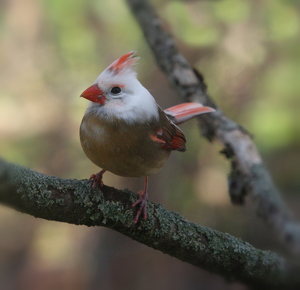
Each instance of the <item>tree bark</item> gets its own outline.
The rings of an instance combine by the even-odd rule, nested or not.
[[[137,241],[162,252],[198,267],[221,275],[230,281],[240,281],[256,288],[265,287],[279,288],[300,287],[299,265],[293,264],[273,253],[257,249],[245,242],[232,236],[189,222],[177,213],[168,211],[158,204],[147,202],[148,217],[146,221],[142,220],[134,227],[133,223],[135,211],[130,205],[136,200],[137,195],[127,190],[121,191],[105,185],[102,190],[98,189],[92,190],[90,181],[86,180],[63,179],[53,176],[48,176],[18,165],[8,163],[0,158],[0,202],[8,205],[19,211],[41,218],[79,225],[94,226],[103,226],[117,231]]]

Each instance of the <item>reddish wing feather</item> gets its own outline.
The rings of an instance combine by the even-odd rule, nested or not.
[[[184,152],[186,150],[185,146],[186,140],[184,135],[182,131],[172,122],[170,122],[168,126],[163,127],[162,129],[158,130],[156,135],[154,135],[150,136],[151,139],[156,142],[160,143],[160,144],[163,149],[170,150],[176,150]]]
[[[185,137],[183,133],[176,125],[182,123],[191,119],[196,116],[201,114],[210,112],[214,112],[215,110],[209,107],[205,107],[198,103],[184,103],[172,107],[165,110],[164,112],[167,116],[170,122],[165,126],[161,129],[157,131],[156,135],[149,136],[152,140],[160,144],[163,149],[170,150],[186,151],[185,145],[186,141]]]
[[[210,112],[214,112],[215,110],[209,107],[202,106],[201,104],[197,103],[184,103],[172,107],[167,109],[164,111],[171,120],[176,124],[180,124],[193,118],[201,114]]]
[[[164,126],[162,129],[158,130],[156,135],[149,136],[152,140],[160,144],[163,149],[170,150],[186,151],[185,145],[186,141],[185,137],[183,133],[176,125],[187,121],[200,114],[215,111],[214,109],[207,107],[202,106],[201,104],[195,103],[184,103],[172,107],[164,111],[170,121],[168,125]]]

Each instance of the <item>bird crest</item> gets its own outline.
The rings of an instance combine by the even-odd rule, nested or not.
[[[136,51],[131,51],[122,56],[115,61],[109,66],[104,70],[112,73],[115,75],[122,73],[122,74],[125,73],[134,72],[133,66],[139,58],[135,55]]]

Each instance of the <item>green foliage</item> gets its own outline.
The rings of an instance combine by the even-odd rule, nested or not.
[[[177,37],[179,37],[185,42],[189,45],[198,46],[204,46],[211,45],[217,42],[220,35],[220,31],[212,17],[208,16],[208,17],[203,14],[204,20],[198,16],[202,14],[200,8],[194,11],[187,5],[180,1],[172,1],[168,3],[165,9],[168,22],[172,25],[173,30]]]
[[[213,12],[215,16],[219,21],[223,21],[226,23],[235,23],[243,21],[247,21],[250,16],[251,10],[251,2],[246,0],[222,0],[220,1],[211,1],[212,9]]]
[[[95,47],[96,39],[93,32],[90,28],[87,17],[88,7],[85,1],[74,1],[68,0],[64,1],[54,0],[44,0],[44,11],[51,34],[52,40],[56,44],[58,49],[57,51],[62,61],[72,69],[76,69],[78,63],[86,61],[92,61],[92,59],[96,53]]]
[[[299,124],[300,120],[299,113],[300,100],[299,102],[300,82],[298,81],[300,78],[300,61],[295,59],[281,61],[271,66],[267,71],[260,81],[259,90],[256,92],[257,100],[251,113],[252,117],[252,129],[260,143],[265,150],[270,150],[287,146],[295,142],[299,142],[300,135]]]
[[[277,1],[272,1],[268,0],[269,4],[266,10],[266,18],[268,33],[269,37],[273,40],[278,41],[283,41],[295,37],[299,34],[300,26],[299,12],[292,3],[288,3],[291,1],[283,1],[285,0]]]

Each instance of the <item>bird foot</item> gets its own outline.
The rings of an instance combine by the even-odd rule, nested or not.
[[[92,174],[90,177],[89,181],[92,180],[93,180],[92,188],[94,189],[97,185],[99,185],[101,189],[102,188],[104,184],[103,185],[102,177],[103,179],[103,174],[104,174],[106,170],[102,169],[104,170],[102,170],[96,174]]]
[[[135,218],[133,224],[136,224],[138,221],[141,214],[143,213],[143,216],[146,221],[147,217],[147,208],[146,210],[148,196],[148,192],[144,190],[140,190],[138,193],[139,197],[137,200],[137,201],[132,204],[132,207],[134,207],[138,205],[138,210]]]

